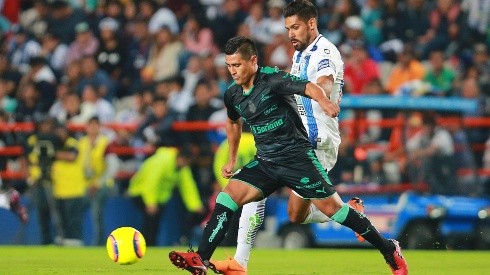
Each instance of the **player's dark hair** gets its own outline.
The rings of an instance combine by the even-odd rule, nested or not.
[[[284,7],[283,11],[284,17],[298,16],[301,20],[305,22],[314,17],[317,21],[318,19],[318,12],[314,5],[310,1],[306,0],[297,0],[291,2],[287,5]]]
[[[228,40],[225,46],[224,51],[226,55],[232,55],[237,53],[241,55],[246,60],[250,59],[253,55],[257,55],[257,50],[255,45],[252,39],[246,37],[240,36],[236,36]]]

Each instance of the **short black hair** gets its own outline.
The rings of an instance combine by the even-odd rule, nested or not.
[[[242,36],[235,36],[227,41],[227,42],[224,49],[226,55],[232,55],[237,53],[241,55],[244,59],[250,59],[253,55],[257,55],[257,49],[252,39]]]
[[[297,0],[291,2],[287,5],[284,7],[283,12],[284,17],[298,16],[301,20],[305,22],[314,17],[317,21],[318,19],[318,12],[315,6],[310,1],[306,0]]]

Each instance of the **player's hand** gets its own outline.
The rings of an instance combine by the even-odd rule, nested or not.
[[[332,103],[334,102],[329,102],[327,108],[326,107],[325,113],[329,116],[333,118],[338,117],[339,113],[340,113],[340,109],[338,105],[339,104]]]
[[[229,179],[232,175],[233,177],[234,171],[234,163],[230,163],[230,162],[223,166],[221,170],[222,174],[223,177]]]
[[[145,211],[148,215],[152,216],[157,214],[158,212],[158,206],[156,205],[147,205]]]

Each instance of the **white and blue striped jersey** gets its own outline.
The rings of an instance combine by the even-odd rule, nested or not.
[[[334,79],[334,84],[330,96],[331,101],[339,104],[341,99],[344,73],[344,65],[339,51],[330,41],[320,34],[304,51],[296,51],[293,56],[293,62],[291,70],[291,74],[310,81],[316,84],[318,77],[332,75]],[[301,115],[302,121],[308,133],[309,139],[315,148],[318,158],[326,170],[330,171],[336,163],[338,152],[338,148],[341,142],[338,123],[338,118],[332,118],[327,115],[316,101],[306,97],[295,95],[300,116]]]

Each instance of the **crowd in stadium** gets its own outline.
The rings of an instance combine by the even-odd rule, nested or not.
[[[201,214],[209,199],[219,188],[212,167],[214,152],[225,137],[222,131],[177,131],[171,126],[178,121],[198,121],[223,122],[226,118],[222,97],[225,90],[232,82],[224,60],[223,47],[227,40],[236,35],[250,36],[258,46],[263,65],[289,69],[294,51],[285,28],[282,11],[288,0],[85,0],[36,0],[32,1],[2,0],[0,8],[0,123],[34,122],[35,132],[1,130],[0,147],[23,145],[27,155],[35,151],[29,145],[29,138],[47,129],[53,133],[70,125],[136,125],[136,127],[103,127],[94,134],[107,136],[105,155],[113,153],[118,157],[116,168],[108,162],[105,166],[133,174],[153,151],[139,151],[131,154],[109,149],[117,147],[140,148],[179,147],[189,162],[202,203],[189,207]],[[480,103],[476,112],[457,114],[460,119],[471,117],[484,118],[490,114],[490,66],[490,0],[313,0],[320,13],[318,24],[321,34],[337,45],[343,56],[345,67],[343,95],[383,95],[417,97],[426,96],[474,99]],[[478,194],[484,193],[484,184],[474,171],[481,168],[490,168],[490,142],[488,129],[484,127],[463,128],[461,123],[451,123],[440,128],[436,115],[432,113],[375,110],[357,111],[345,109],[339,114],[343,135],[337,164],[329,175],[335,184],[396,184],[404,182],[428,182],[432,192]],[[26,169],[26,181],[3,179],[4,183],[24,192],[34,181],[29,157],[23,162],[22,157],[8,158],[0,156],[0,171]],[[128,188],[129,178],[116,178],[116,171],[105,174],[104,183],[89,183],[88,193],[115,179],[116,193],[123,194]],[[390,118],[404,120],[404,128],[398,129],[369,124],[359,127],[341,123],[353,119],[374,122]],[[70,132],[60,130],[61,134],[80,142],[91,132],[69,128]],[[473,172],[456,180],[456,171],[464,168]],[[471,150],[473,144],[481,145],[479,150]],[[83,189],[78,194],[81,199],[87,191]],[[68,195],[58,190],[61,197]]]

